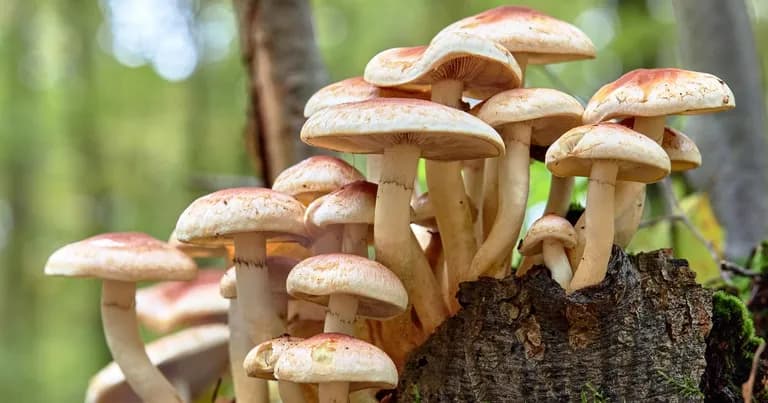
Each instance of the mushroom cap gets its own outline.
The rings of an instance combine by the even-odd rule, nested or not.
[[[531,140],[532,144],[545,146],[551,144],[561,135],[571,128],[581,125],[583,111],[583,107],[574,97],[557,90],[545,88],[518,88],[499,93],[484,102],[477,112],[476,116],[493,127],[497,128],[512,123],[529,122],[532,126]]]
[[[462,81],[466,90],[475,98],[485,98],[502,90],[520,86],[522,74],[519,66],[511,53],[494,41],[479,36],[458,32],[448,32],[437,37],[427,46],[395,48],[382,51],[371,59],[365,68],[364,79],[368,82],[381,87],[403,87],[431,85],[442,80],[453,80]]]
[[[329,297],[333,294],[342,294],[354,296],[358,299],[357,316],[381,319],[391,318],[401,313],[406,309],[408,302],[407,292],[399,278],[389,269],[377,262],[360,256],[344,254],[326,254],[311,257],[297,264],[291,271],[286,281],[286,289],[291,296],[325,306],[329,304]]]
[[[702,164],[702,158],[699,150],[695,142],[686,135],[679,131],[665,126],[661,146],[667,153],[670,159],[671,165],[671,172],[680,172],[697,168]],[[618,123],[631,128],[634,126],[634,118],[625,118]]]
[[[589,177],[593,160],[611,160],[616,162],[618,167],[617,180],[650,183],[658,181],[670,173],[670,160],[666,153],[657,143],[645,136],[619,124],[609,123],[579,126],[567,132],[551,145],[546,154],[546,166],[553,174],[561,177],[580,176]]]
[[[281,256],[290,257],[298,260],[302,260],[312,255],[311,250],[302,245],[295,242],[288,242],[268,241],[266,247],[267,256]]]
[[[302,383],[350,382],[350,390],[357,390],[370,388],[389,389],[396,387],[398,379],[397,370],[391,359],[379,348],[360,340],[347,335],[335,333],[323,333],[307,339],[287,350],[282,353],[275,366],[275,377],[279,380]]]
[[[342,152],[382,154],[386,148],[401,144],[411,144],[420,148],[424,158],[436,160],[458,160],[495,157],[504,153],[504,146],[500,136],[489,126],[480,120],[462,111],[435,103],[414,99],[390,98],[379,98],[357,103],[332,106],[318,112],[310,117],[301,129],[301,138],[306,144]]]
[[[247,375],[253,377],[269,380],[275,380],[274,373],[275,364],[283,353],[305,339],[288,335],[284,335],[279,337],[263,342],[256,346],[246,355],[243,365]]]
[[[521,254],[527,256],[535,255],[541,253],[544,240],[555,240],[561,242],[564,248],[573,248],[577,243],[577,238],[575,230],[568,220],[555,214],[547,214],[535,221],[530,228],[518,249]]]
[[[225,257],[230,254],[230,245],[224,245],[216,244],[212,245],[198,244],[192,244],[179,241],[177,238],[174,230],[169,237],[168,243],[185,253],[188,256],[194,258],[208,258]]]
[[[611,119],[631,116],[650,117],[684,114],[700,114],[727,110],[735,107],[735,100],[732,91],[724,81],[711,74],[672,68],[658,68],[654,69],[636,69],[623,75],[615,81],[602,86],[590,100],[585,109],[583,117],[584,123],[595,123]]]
[[[272,188],[275,191],[287,194],[296,198],[306,205],[318,197],[336,190],[346,184],[365,179],[364,175],[351,165],[343,160],[332,156],[312,156],[282,171],[274,181]]]
[[[286,280],[291,269],[300,261],[291,257],[279,256],[268,256],[266,259],[269,275],[270,289],[274,299],[281,300],[279,304],[274,304],[277,306],[287,305],[287,293],[285,289]],[[230,267],[224,274],[217,285],[217,292],[222,298],[229,299],[237,299],[237,277],[235,267]],[[282,312],[279,316],[285,316]]]
[[[227,370],[229,330],[225,324],[210,324],[186,329],[174,334],[159,339],[147,345],[146,352],[150,359],[171,382],[177,379],[183,379],[191,388],[191,396],[196,399],[211,386]],[[120,368],[113,361],[91,379],[86,394],[86,403],[137,403],[142,402],[127,383]]]
[[[193,281],[177,281],[163,282],[139,289],[136,293],[136,312],[139,320],[147,328],[157,333],[166,333],[178,327],[208,323],[225,323],[229,304],[219,293],[219,283],[224,271],[220,269],[201,269]]]
[[[515,55],[522,53],[526,54],[528,58],[528,64],[546,64],[585,59],[591,59],[595,57],[595,48],[591,40],[580,30],[573,25],[552,17],[530,8],[517,6],[500,6],[460,20],[444,28],[435,38],[447,32],[464,32],[485,37],[499,43]]]
[[[45,266],[45,274],[72,277],[88,277],[129,282],[173,280],[190,280],[195,277],[197,269],[195,262],[182,252],[170,245],[143,233],[133,232],[107,233],[98,235],[61,247],[50,256]]]
[[[311,233],[318,232],[330,225],[363,224],[373,225],[376,199],[378,187],[376,184],[364,181],[358,181],[346,185],[335,191],[313,201],[307,208],[305,215],[305,224]]]
[[[176,226],[176,234],[179,240],[190,243],[223,244],[231,243],[234,235],[240,233],[260,232],[269,237],[286,236],[303,240],[306,236],[303,220],[304,206],[291,196],[265,188],[243,187],[221,190],[201,197],[191,203],[178,219]]]
[[[394,88],[378,87],[365,81],[362,77],[353,77],[325,86],[312,95],[305,105],[304,116],[309,117],[318,111],[327,107],[340,104],[359,102],[370,99],[382,97],[391,98],[415,98],[429,100],[431,95],[428,86],[405,88]]]

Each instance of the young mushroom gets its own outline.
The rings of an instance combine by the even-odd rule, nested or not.
[[[549,269],[553,278],[564,290],[568,290],[572,276],[572,270],[564,249],[573,247],[576,243],[576,236],[574,228],[565,218],[552,214],[547,214],[534,222],[519,247],[520,253],[525,256],[543,255],[543,262]]]
[[[318,384],[318,403],[347,402],[350,391],[365,389],[390,389],[397,386],[398,376],[397,370],[391,359],[380,349],[363,341],[343,334],[331,333],[324,333],[305,340],[282,352],[274,368],[274,374],[277,379],[283,381]]]
[[[166,378],[170,380],[180,393],[182,402],[191,402],[197,399],[225,373],[228,360],[226,346],[229,339],[229,334],[226,326],[222,324],[211,324],[196,327],[192,327],[154,341],[146,346],[146,352],[150,360]],[[96,374],[90,381],[85,398],[85,403],[139,403],[147,400],[140,397],[132,390],[119,366],[113,361]]]
[[[126,381],[143,401],[160,403],[181,402],[181,397],[159,370],[150,362],[139,334],[135,305],[136,282],[145,281],[172,280],[192,280],[196,273],[195,263],[183,253],[170,245],[142,233],[109,233],[96,236],[64,246],[50,256],[45,267],[46,275],[99,278],[103,280],[101,309],[102,321],[106,340],[115,362],[125,375]]]
[[[670,161],[663,149],[651,139],[621,125],[609,123],[576,127],[569,131],[552,144],[546,154],[546,166],[554,174],[560,176],[589,176],[586,215],[586,246],[584,254],[575,271],[569,291],[574,291],[600,283],[605,277],[614,237],[613,214],[614,193],[616,180],[650,183],[660,180],[670,173]]]

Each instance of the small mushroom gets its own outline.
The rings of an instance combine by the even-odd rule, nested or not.
[[[268,380],[277,380],[274,375],[275,369],[275,365],[283,352],[295,346],[305,339],[284,335],[273,339],[263,342],[252,349],[245,358],[243,365],[245,371],[248,376]],[[278,381],[278,386],[282,402],[297,403],[307,400],[304,393],[298,384],[288,381]]]
[[[547,214],[534,222],[522,242],[519,248],[520,253],[525,256],[543,255],[543,262],[549,269],[554,280],[565,290],[569,289],[569,285],[572,277],[572,270],[564,249],[574,247],[576,243],[576,236],[574,228],[565,218],[552,214]]]

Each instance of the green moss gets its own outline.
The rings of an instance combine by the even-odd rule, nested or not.
[[[417,403],[421,403],[422,401],[422,397],[421,399],[419,388],[417,384],[412,384],[410,388],[411,395],[413,399],[413,402]]]
[[[581,388],[580,399],[580,403],[603,403],[607,402],[607,400],[600,390],[596,388],[589,382]]]
[[[753,322],[750,313],[745,305],[739,298],[721,291],[717,291],[713,296],[713,321],[717,319],[724,322],[737,325],[732,331],[737,334],[739,340],[743,343],[743,347],[747,349],[748,357],[751,366],[752,356],[755,350],[761,342],[761,338],[756,336]]]

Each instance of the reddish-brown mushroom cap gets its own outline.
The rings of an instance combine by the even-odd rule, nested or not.
[[[363,175],[350,164],[338,158],[329,156],[312,156],[288,168],[279,174],[272,187],[273,190],[290,195],[301,201],[306,205],[319,196],[329,193],[347,184],[365,179]]]
[[[334,83],[322,88],[312,95],[305,105],[304,116],[309,117],[318,111],[327,107],[340,104],[359,102],[375,98],[417,98],[426,100],[430,100],[430,92],[428,86],[418,87],[415,86],[408,89],[403,89],[382,87],[378,87],[365,81],[362,77],[354,77]]]
[[[698,168],[702,162],[702,157],[698,148],[693,140],[683,133],[669,127],[665,127],[662,139],[661,145],[669,157],[671,165],[671,172],[680,172]],[[634,118],[625,118],[620,121],[619,124],[632,128],[634,124]]]

